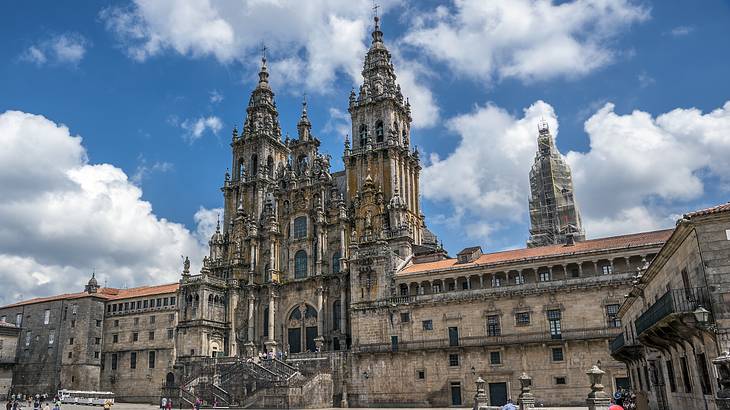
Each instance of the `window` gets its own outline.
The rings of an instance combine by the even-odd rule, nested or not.
[[[492,351],[494,352],[490,352],[490,364],[494,365],[498,365],[501,364],[501,353],[498,351]]]
[[[156,305],[157,307],[161,307],[162,305],[162,300],[161,298],[157,298],[156,301]]]
[[[146,309],[148,308],[148,300],[144,300],[143,303],[143,308]]]
[[[380,143],[384,141],[384,135],[383,122],[381,121],[377,121],[376,126],[375,132],[376,134],[376,142]]]
[[[341,312],[341,304],[339,300],[336,300],[333,304],[332,325],[332,329],[335,330],[340,330]]]
[[[101,341],[101,338],[100,337],[96,337],[95,340],[95,345],[99,345]]]
[[[72,337],[70,338],[69,339],[69,345],[73,345],[74,343],[74,338]]]
[[[77,314],[78,306],[79,305],[75,304],[73,305],[72,306],[72,314],[75,315]]]
[[[464,281],[463,283],[462,281],[462,290],[467,290],[469,289],[469,285],[468,281]]]
[[[500,323],[498,315],[488,315],[487,318],[487,336],[501,336],[501,330]]]
[[[163,306],[168,306],[169,300],[168,298],[164,298],[163,301]]]
[[[520,272],[515,278],[515,283],[519,285],[524,284],[525,282],[524,277]]]
[[[516,324],[519,326],[525,326],[530,324],[530,313],[528,312],[520,312],[516,314]]]
[[[434,293],[440,293],[441,291],[441,284],[434,284],[432,287],[433,294]]]
[[[155,316],[153,315],[149,317],[149,322],[150,324],[154,324],[156,320]]]
[[[170,297],[170,305],[173,306],[176,304],[176,297],[172,296],[174,297]]]
[[[22,323],[22,319],[23,317],[21,313],[17,313],[19,314],[16,314],[16,322],[15,322],[17,327],[21,327]]]
[[[32,331],[27,331],[25,339],[25,346],[29,346],[32,338]]]
[[[176,314],[172,313],[168,315],[168,321],[169,323],[173,323],[175,319],[175,315]]]
[[[578,278],[580,275],[580,270],[576,268],[572,268],[574,269],[571,269],[571,277],[576,278]]]
[[[551,280],[550,279],[550,272],[548,271],[543,271],[539,273],[539,281],[543,282]]]
[[[335,252],[332,257],[332,274],[336,274],[340,273],[340,258],[341,260],[340,252]]]
[[[94,353],[94,357],[95,359],[99,359],[100,357],[100,352],[96,351]]]
[[[151,341],[155,339],[155,333],[154,331],[150,331],[149,334],[149,340]]]
[[[401,284],[399,287],[399,295],[402,296],[408,296],[408,286],[404,284]]]
[[[551,349],[552,353],[552,361],[557,362],[563,361],[564,360],[563,349],[560,347],[556,347],[558,348],[553,348]]]
[[[76,320],[74,319],[72,319],[70,324],[73,329],[75,326]]]
[[[174,335],[174,329],[168,329],[167,332],[167,338],[169,339],[173,339]]]
[[[137,301],[136,304],[136,309],[141,309],[142,307],[142,303],[141,301]]]
[[[55,340],[55,334],[53,331],[49,333],[48,338],[48,343],[49,345],[53,345]]]
[[[137,361],[137,353],[135,352],[131,352],[130,355],[130,368],[132,369],[136,369]]]
[[[365,147],[367,140],[367,125],[363,124],[361,124],[359,128],[359,147]]]
[[[456,287],[455,284],[456,286],[455,282],[450,282],[448,285],[448,291],[454,291]]]
[[[691,381],[688,367],[686,357],[680,357],[680,363],[682,375],[685,391],[687,393],[691,393],[692,389],[691,385]]]
[[[608,323],[608,327],[613,328],[621,328],[621,322],[618,316],[618,312],[620,305],[618,304],[611,304],[606,306],[606,312]]]
[[[136,317],[134,319],[134,324],[135,326],[139,324],[139,319],[140,318]]]
[[[677,388],[676,387],[676,383],[673,365],[673,362],[670,360],[665,361],[667,372],[667,376],[669,383],[671,393],[672,392],[676,392]]]
[[[433,327],[432,320],[423,320],[422,323],[423,330],[429,330],[427,331],[433,330]]]
[[[116,353],[112,353],[111,358],[111,368],[112,370],[116,370],[117,368],[117,363],[118,357]]]
[[[114,334],[112,337],[113,339],[113,343],[118,343],[118,334]]]
[[[393,352],[397,352],[398,350],[398,336],[394,335],[392,336],[391,337],[391,351]]]
[[[134,332],[132,335],[132,341],[134,342],[138,341],[139,337],[139,336],[138,332]]]
[[[50,314],[52,312],[48,309],[46,309],[44,313],[44,325],[48,325],[50,322]]]
[[[458,327],[449,327],[448,329],[449,341],[449,346],[459,346],[459,336]]]
[[[457,354],[449,354],[449,366],[454,367],[459,366],[459,355]]]
[[[305,250],[299,250],[295,255],[295,279],[306,278],[307,274],[307,255]]]
[[[125,311],[129,309],[129,302],[125,302],[124,305],[124,309]]]
[[[501,287],[501,278],[495,276],[493,279],[492,284],[493,287]]]
[[[155,367],[156,351],[150,351],[148,354],[148,365],[150,369],[156,368]]]
[[[564,377],[555,377],[555,384],[558,385],[563,385],[567,384],[566,377],[562,376]]]
[[[6,322],[7,317],[6,315],[2,315],[1,317],[0,315],[0,322]]]
[[[96,321],[96,327],[101,327],[102,323],[102,320],[98,319]]]
[[[700,353],[696,355],[696,358],[699,372],[702,391],[703,394],[706,395],[712,394],[711,388],[711,384],[709,375],[705,353]]]
[[[547,310],[547,315],[549,323],[551,338],[556,339],[561,339],[561,311],[557,309]]]
[[[420,380],[425,380],[425,370],[417,370],[417,379]]]
[[[294,222],[293,231],[293,235],[295,239],[303,238],[307,236],[307,216],[302,216],[295,218]]]
[[[402,312],[400,315],[400,319],[402,323],[406,323],[410,322],[410,313],[408,312]]]
[[[68,352],[67,357],[67,358],[71,359],[73,356],[73,352]]]
[[[605,265],[601,267],[603,275],[606,275],[611,274],[613,269],[612,269],[611,265]]]
[[[114,327],[118,327],[119,325],[119,320],[114,320]]]

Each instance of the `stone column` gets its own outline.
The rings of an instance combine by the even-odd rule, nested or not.
[[[582,277],[583,275],[583,270],[582,266],[583,262],[581,261],[582,262],[578,262],[579,277]]]
[[[593,266],[594,276],[596,276],[598,275],[597,262],[595,261],[591,261],[591,262]]]
[[[342,280],[340,283],[340,322],[339,326],[340,328],[340,332],[342,336],[339,341],[340,345],[340,350],[346,350],[346,337],[345,337],[347,333],[346,328],[347,321],[346,317],[347,313],[346,285]]]
[[[323,310],[324,302],[324,288],[321,286],[316,289],[317,295],[317,309],[318,313],[317,320],[317,332],[318,334],[315,340],[315,344],[318,351],[323,350],[324,342],[323,331],[324,333],[324,308]]]
[[[485,384],[486,382],[479,376],[475,383],[476,385],[476,393],[474,397],[473,410],[487,410],[489,406],[489,402],[487,394],[486,395]]]
[[[480,288],[483,289],[484,289],[483,276],[481,273],[479,276],[480,284]]]
[[[532,380],[524,371],[519,378],[521,387],[521,391],[519,395],[518,402],[520,410],[524,410],[529,409],[534,407],[535,399],[531,392],[531,384]]]
[[[610,405],[610,399],[607,393],[604,392],[604,387],[601,383],[601,380],[605,372],[595,365],[585,373],[589,378],[591,385],[591,391],[588,395],[586,402],[589,410],[607,410]]]
[[[275,240],[273,234],[270,239],[270,246],[269,253],[270,251],[269,266],[269,272],[265,273],[270,276],[269,280],[273,281],[273,270],[275,270]]]
[[[238,355],[237,348],[237,335],[235,312],[237,308],[238,300],[238,294],[236,289],[230,290],[230,301],[228,305],[229,312],[229,322],[231,327],[229,337],[229,356],[234,357]]]
[[[274,290],[270,289],[269,293],[268,322],[268,339],[265,343],[266,348],[267,352],[276,353],[276,347],[277,343],[275,340],[275,312],[276,308],[275,303],[276,296]]]
[[[249,303],[248,308],[248,322],[247,337],[247,341],[245,345],[246,351],[246,355],[251,358],[255,353],[255,345],[254,341],[255,335],[254,336],[255,329],[254,325],[255,311],[255,296],[253,295],[253,291],[249,291],[248,299]]]
[[[346,270],[346,262],[347,254],[346,241],[345,228],[344,223],[341,223],[340,228],[340,274]]]

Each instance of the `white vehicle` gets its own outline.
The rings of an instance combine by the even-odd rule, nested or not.
[[[114,392],[84,391],[77,391],[64,389],[58,391],[58,397],[61,402],[65,404],[99,405],[103,406],[106,401],[110,401],[113,405],[114,401]]]

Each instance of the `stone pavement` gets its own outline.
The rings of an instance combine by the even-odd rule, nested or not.
[[[154,410],[159,409],[159,406],[146,404],[124,403],[116,403],[111,410]],[[96,409],[101,410],[101,406],[92,407],[80,405],[70,405],[63,405],[61,410],[92,410]],[[587,410],[587,407],[535,407],[535,409],[542,410]],[[407,407],[407,409],[417,410],[421,409],[426,410],[454,410],[454,407],[448,408],[417,408]],[[404,408],[393,409],[385,408],[376,408],[379,410],[403,410]],[[500,407],[488,407],[491,409],[498,410]],[[336,410],[339,408],[334,408],[332,409],[321,409],[324,410]],[[469,409],[472,407],[462,407],[465,409]],[[222,410],[229,408],[218,408]],[[5,404],[3,401],[3,409]],[[251,410],[257,410],[255,409],[248,409]]]

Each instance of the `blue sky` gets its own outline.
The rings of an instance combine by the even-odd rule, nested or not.
[[[306,93],[314,132],[322,141],[322,151],[332,154],[334,169],[341,169],[343,134],[350,131],[346,111],[349,89],[359,83],[359,72],[372,25],[372,2],[178,2],[131,2],[24,2],[5,7],[0,19],[0,137],[6,149],[0,180],[10,194],[0,205],[0,281],[18,290],[4,300],[77,288],[93,269],[115,286],[175,280],[180,254],[202,255],[201,246],[223,201],[219,189],[230,160],[229,146],[231,127],[242,122],[259,63],[261,41],[266,41],[283,131],[295,134],[302,96]],[[493,2],[384,1],[381,8],[386,43],[393,53],[399,80],[414,107],[413,142],[423,154],[422,199],[427,222],[451,254],[475,243],[490,251],[523,245],[528,235],[528,174],[534,154],[535,122],[545,116],[556,134],[558,146],[573,168],[577,195],[589,237],[669,227],[682,212],[727,201],[730,164],[730,55],[726,52],[730,29],[730,6],[721,0],[692,3],[673,1],[527,1]]]

